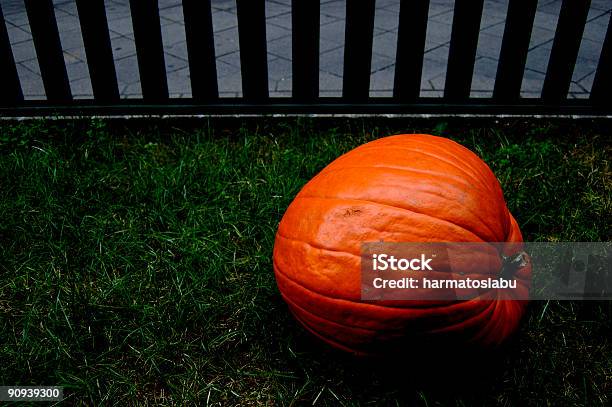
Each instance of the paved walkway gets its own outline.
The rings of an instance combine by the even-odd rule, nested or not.
[[[272,96],[291,96],[291,29],[290,0],[266,0],[266,8],[270,91]],[[341,94],[343,63],[343,45],[345,18],[345,0],[323,0],[321,6],[320,83],[320,96],[336,96]],[[241,82],[235,0],[212,0],[220,96],[225,97],[241,95]],[[454,0],[431,0],[421,94],[425,96],[441,96],[444,83],[452,21]],[[371,82],[371,95],[388,96],[392,94],[398,22],[399,0],[376,0],[376,10]],[[128,0],[106,0],[108,18],[121,95],[128,98],[141,96],[141,91]],[[477,97],[489,97],[492,93],[508,0],[485,0],[485,4],[471,94]],[[181,0],[159,0],[169,88],[172,97],[182,97],[191,95]],[[26,15],[22,0],[0,0],[3,10],[25,97],[33,99],[44,98],[44,92]],[[540,0],[535,22],[522,89],[525,97],[537,97],[540,93],[558,18],[561,0]],[[53,0],[73,95],[79,98],[93,97],[74,0]],[[569,95],[579,98],[588,96],[612,9],[612,0],[593,0]]]

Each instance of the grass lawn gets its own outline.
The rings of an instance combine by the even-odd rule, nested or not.
[[[610,405],[612,391],[611,302],[532,302],[520,331],[506,347],[455,364],[435,357],[419,360],[354,360],[318,344],[293,320],[276,288],[270,261],[276,228],[284,211],[302,185],[338,155],[371,139],[402,132],[424,132],[451,137],[475,151],[491,166],[501,183],[510,209],[517,219],[527,241],[610,241],[612,228],[611,125],[599,122],[387,120],[227,120],[187,122],[0,122],[0,385],[62,385],[71,403],[254,405],[258,404],[375,405],[552,405]]]

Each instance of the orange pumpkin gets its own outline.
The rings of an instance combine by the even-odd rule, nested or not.
[[[470,150],[448,139],[422,134],[388,136],[363,145],[336,159],[305,185],[288,208],[281,221],[276,236],[273,257],[274,272],[279,289],[294,316],[309,331],[334,347],[358,354],[374,354],[416,338],[451,338],[455,343],[500,344],[516,329],[525,310],[526,302],[483,296],[471,300],[436,303],[429,301],[400,301],[392,304],[361,301],[360,247],[363,242],[385,241],[390,242],[522,242],[521,231],[507,208],[500,185],[489,167]],[[521,279],[529,277],[531,269],[529,265],[520,270]]]

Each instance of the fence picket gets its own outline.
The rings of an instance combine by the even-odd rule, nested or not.
[[[449,54],[444,93],[444,98],[448,101],[453,101],[468,100],[470,93],[475,60],[484,0],[456,0],[453,21]]]
[[[394,97],[400,101],[405,102],[416,100],[419,96],[423,64],[429,6],[429,0],[401,0],[400,5],[400,10],[394,84]]]
[[[192,95],[194,99],[200,101],[213,100],[218,98],[218,88],[213,31],[211,5],[210,0],[182,0],[190,75],[191,81]]]
[[[143,99],[150,102],[157,101],[162,101],[168,99],[168,87],[166,75],[164,54],[159,13],[158,0],[130,0],[130,9],[134,33]]]
[[[542,91],[542,99],[547,103],[557,103],[567,97],[574,68],[576,62],[583,33],[590,5],[590,0],[563,0],[552,49]]]
[[[239,39],[241,71],[242,77],[242,90],[244,99],[250,102],[262,101],[269,97],[268,83],[267,50],[266,41],[265,6],[264,0],[236,0],[237,8]]]
[[[343,86],[342,94],[344,99],[355,102],[367,100],[369,93],[370,77],[372,53],[375,6],[375,0],[360,0],[358,1],[346,1],[346,8],[345,44],[344,51]]]
[[[107,20],[104,0],[76,0],[77,11],[78,13],[92,86],[94,97],[97,101],[104,102],[115,101],[119,99],[119,93]]]
[[[56,20],[52,0],[25,0],[25,5],[34,44],[47,99],[52,102],[66,102],[72,100],[72,96],[69,81],[63,56],[63,52],[61,44]]]
[[[507,15],[494,88],[493,97],[496,101],[503,102],[509,102],[519,100],[522,81],[526,63],[531,34],[537,8],[538,0],[510,0]]]
[[[295,100],[304,101],[313,101],[318,97],[319,89],[318,83],[319,75],[319,48],[320,26],[320,1],[314,1],[292,0],[292,95]]]

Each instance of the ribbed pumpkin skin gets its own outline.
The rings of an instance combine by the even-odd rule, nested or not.
[[[279,225],[274,246],[273,261],[276,280],[281,293],[295,317],[312,333],[337,348],[360,354],[384,353],[385,349],[408,339],[446,337],[455,342],[494,345],[501,343],[516,329],[526,307],[526,302],[484,297],[464,302],[402,301],[391,303],[374,303],[361,301],[360,247],[363,242],[417,242],[430,241],[453,242],[523,242],[518,225],[507,209],[499,183],[487,165],[471,151],[448,139],[427,135],[415,134],[386,137],[363,145],[336,159],[305,185],[288,208]],[[523,267],[516,276],[525,281],[530,277],[531,267]]]

